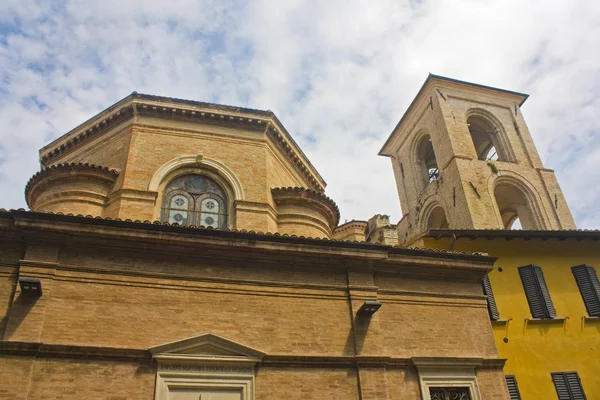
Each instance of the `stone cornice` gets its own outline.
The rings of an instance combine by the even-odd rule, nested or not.
[[[109,129],[133,117],[134,113],[134,108],[132,104],[129,104],[116,110],[107,109],[102,113],[79,126],[54,141],[40,150],[40,160],[43,165],[51,163],[58,157],[68,151],[78,146],[82,143],[105,132]]]
[[[361,221],[353,220],[340,225],[339,225],[335,228],[334,233],[337,233],[345,231],[350,229],[351,228],[359,228],[366,229],[368,224],[367,221]]]
[[[307,179],[311,189],[322,192],[325,188],[326,184],[324,180],[317,174],[312,172],[312,170],[316,171],[310,162],[291,138],[291,137],[279,122],[279,128],[275,128],[272,124],[268,127],[266,133],[277,145],[280,150]],[[292,141],[292,145],[284,139],[286,135]],[[299,150],[300,156],[298,153]]]
[[[6,355],[26,357],[73,359],[82,359],[92,361],[115,361],[153,363],[152,354],[148,349],[139,349],[72,345],[31,342],[0,341],[0,355]],[[422,365],[421,358],[382,356],[318,356],[296,355],[272,355],[266,354],[258,364],[265,367],[275,366],[282,367],[314,367],[349,368],[358,366],[366,368],[394,367],[401,368],[412,368],[416,365]],[[435,365],[460,366],[464,365],[478,368],[502,368],[507,360],[498,358],[437,358],[429,357],[428,359],[435,360]]]
[[[48,344],[37,342],[26,342],[0,341],[0,354],[19,356],[49,358],[60,358],[94,360],[141,362],[152,362],[151,354],[148,350],[105,347],[81,346],[75,345]]]
[[[40,160],[43,165],[48,165],[60,156],[90,139],[137,115],[190,121],[229,126],[264,132],[276,145],[279,150],[290,162],[294,167],[307,181],[312,189],[319,191],[324,191],[326,183],[272,111],[265,111],[164,97],[141,94],[135,92],[54,141],[40,150]]]

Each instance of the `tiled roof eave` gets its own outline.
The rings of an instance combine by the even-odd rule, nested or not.
[[[260,239],[269,241],[288,242],[299,244],[318,245],[355,248],[387,250],[392,253],[420,256],[440,256],[481,261],[488,261],[496,258],[486,256],[476,253],[431,249],[411,248],[371,243],[370,242],[307,237],[301,236],[249,230],[242,230],[223,228],[216,228],[200,226],[183,226],[166,222],[144,220],[146,221],[94,216],[90,215],[56,213],[48,212],[35,212],[22,209],[6,209],[0,208],[0,218],[13,218],[17,217],[30,218],[35,218],[96,225],[105,225],[123,228],[166,231],[190,234],[197,234],[235,238],[252,239]]]
[[[444,237],[471,238],[485,238],[490,239],[499,238],[503,238],[508,240],[513,239],[542,239],[540,240],[557,239],[564,240],[568,239],[583,240],[581,239],[600,240],[600,230],[579,229],[565,230],[518,230],[496,229],[432,229],[428,231],[427,236],[437,239]]]

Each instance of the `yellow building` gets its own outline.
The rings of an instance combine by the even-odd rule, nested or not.
[[[427,248],[482,252],[499,257],[494,268],[488,275],[498,312],[492,321],[496,342],[500,357],[507,359],[504,370],[507,376],[514,376],[521,396],[513,399],[600,399],[600,307],[597,268],[600,264],[600,231],[535,231],[513,230],[432,230],[424,238],[424,243]],[[535,295],[525,293],[526,278],[522,279],[519,269],[533,264],[540,267],[555,316],[539,316],[535,319],[531,312],[539,312],[539,304],[535,304]],[[552,373],[565,373],[576,372],[583,394],[578,395],[575,382],[571,393],[558,395],[555,381],[562,378]],[[585,271],[591,272],[589,279],[585,279]],[[540,298],[542,307],[547,303]],[[576,377],[572,375],[566,375],[567,379]]]

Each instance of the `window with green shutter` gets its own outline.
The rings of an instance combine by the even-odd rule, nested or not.
[[[542,270],[539,266],[533,265],[518,267],[518,269],[531,312],[533,318],[556,318],[556,313],[546,284]]]
[[[490,319],[495,321],[499,319],[499,314],[493,293],[490,281],[488,275],[486,275],[483,280],[483,291],[487,298],[488,308]]]
[[[586,265],[580,265],[572,267],[572,272],[578,286],[589,316],[600,317],[600,283],[598,277],[594,268]]]
[[[507,375],[509,376],[505,376],[506,381],[510,397],[511,400],[521,400],[521,398],[516,379],[514,375]]]
[[[556,389],[559,400],[586,400],[586,398],[577,372],[559,372],[555,373],[550,373]]]

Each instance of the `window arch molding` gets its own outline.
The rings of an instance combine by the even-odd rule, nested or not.
[[[543,230],[548,228],[547,217],[544,213],[544,209],[539,205],[543,203],[541,198],[533,186],[522,176],[516,173],[503,170],[502,175],[493,180],[490,180],[488,188],[491,199],[496,211],[498,223],[504,230],[504,223],[501,210],[496,197],[496,191],[499,187],[503,186],[515,189],[522,194],[527,203],[532,225],[531,229]]]
[[[499,161],[510,162],[516,162],[515,155],[509,140],[508,135],[504,126],[502,123],[494,114],[487,110],[479,108],[470,108],[465,115],[465,123],[467,124],[467,128],[471,141],[474,141],[468,124],[470,119],[474,118],[482,120],[485,123],[494,128],[495,136],[492,137],[494,145],[498,154]]]
[[[168,185],[176,179],[185,175],[196,175],[203,176],[212,180],[223,190],[226,198],[225,208],[227,216],[227,226],[230,228],[236,228],[236,211],[235,207],[236,201],[243,200],[244,194],[240,183],[230,170],[222,164],[210,159],[204,157],[194,156],[182,156],[174,159],[161,166],[154,175],[149,185],[149,190],[156,193],[156,198],[153,215],[155,220],[162,220],[162,209],[165,202],[165,191]]]
[[[245,200],[243,188],[236,176],[227,166],[213,159],[199,155],[184,155],[175,158],[167,162],[157,169],[148,186],[148,191],[158,192],[160,187],[166,181],[175,178],[171,174],[180,169],[192,167],[198,171],[202,171],[201,174],[205,172],[213,174],[219,179],[225,182],[226,186],[231,188],[233,196],[230,200]]]
[[[417,132],[412,141],[410,147],[410,152],[412,169],[412,173],[417,187],[421,189],[421,190],[425,188],[434,180],[436,180],[440,173],[434,146],[433,139],[427,129],[422,129]],[[437,170],[437,175],[432,179],[430,178],[428,170],[430,170],[423,159],[423,148],[426,144],[427,139],[429,141],[433,155],[433,160],[435,163],[435,167]]]

